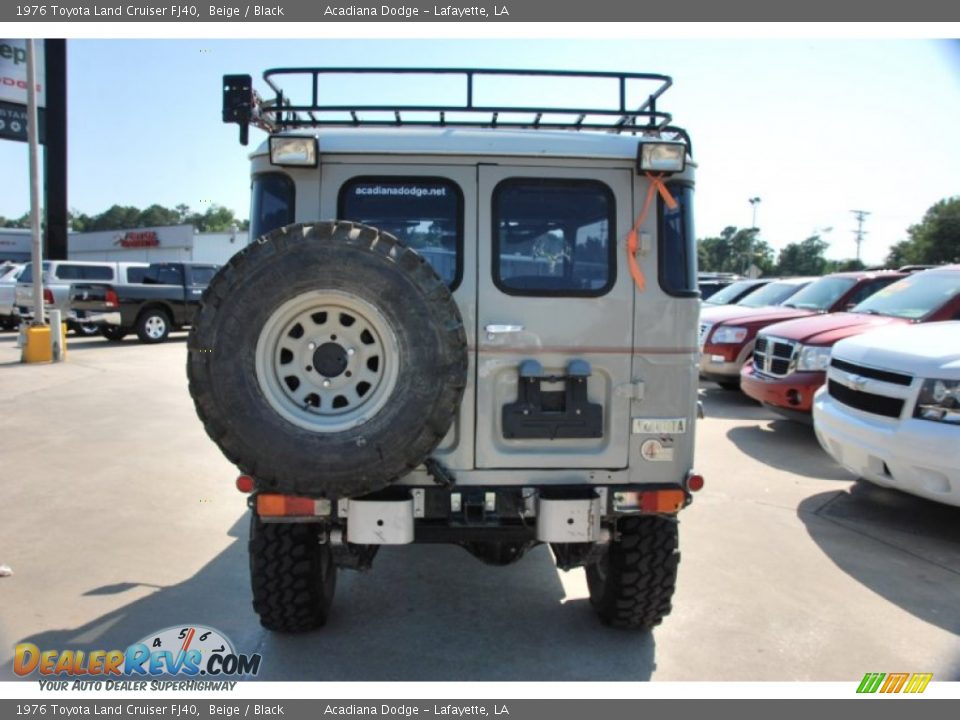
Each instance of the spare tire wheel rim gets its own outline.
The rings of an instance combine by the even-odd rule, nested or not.
[[[396,385],[399,368],[397,339],[389,323],[376,307],[358,296],[340,291],[310,291],[281,304],[269,317],[260,332],[255,353],[256,374],[259,386],[268,404],[284,419],[306,430],[322,433],[343,431],[363,424],[376,415],[388,401]]]

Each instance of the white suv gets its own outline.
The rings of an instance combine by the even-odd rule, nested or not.
[[[845,339],[833,347],[826,383],[815,396],[813,412],[817,438],[826,451],[848,470],[868,481],[960,507],[960,322],[953,321],[888,328]]]

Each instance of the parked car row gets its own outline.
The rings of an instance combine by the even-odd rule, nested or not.
[[[921,271],[838,273],[807,283],[780,304],[751,308],[740,304],[701,310],[701,377],[718,382],[727,389],[738,387],[748,396],[788,418],[813,423],[820,445],[844,467],[866,480],[960,507],[960,265],[949,265]],[[761,289],[745,300],[761,295]]]
[[[109,340],[121,340],[131,332],[135,332],[141,341],[146,343],[163,342],[171,331],[190,325],[203,292],[220,266],[210,264],[173,262],[147,263],[103,261],[48,260],[41,263],[45,310],[59,309],[69,329],[80,335],[102,335]],[[0,274],[0,323],[8,329],[33,319],[33,268],[30,262]]]
[[[960,507],[960,321],[913,324],[897,323],[840,341],[834,346],[826,374],[827,383],[816,392],[813,407],[815,433],[824,450],[854,475],[876,484],[897,489],[943,503]]]

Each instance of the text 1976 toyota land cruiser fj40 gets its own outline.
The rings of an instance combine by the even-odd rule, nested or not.
[[[265,628],[304,632],[326,623],[338,568],[368,569],[380,545],[454,542],[490,565],[511,564],[537,543],[549,543],[560,569],[585,567],[592,605],[605,623],[623,628],[649,629],[670,612],[679,561],[677,515],[704,482],[692,469],[696,413],[698,300],[689,137],[656,104],[672,80],[664,75],[456,69],[268,69],[263,78],[276,97],[263,101],[246,74],[224,77],[224,121],[238,123],[243,144],[252,123],[270,135],[252,155],[251,243],[220,270],[205,293],[189,339],[189,388],[208,434],[241,472],[237,487],[248,493],[252,516],[249,546],[254,606]],[[329,82],[380,74],[393,90],[406,80],[413,94],[437,80],[460,83],[465,100],[396,105],[323,102]],[[484,104],[477,98],[519,80],[536,86],[587,82],[591,99],[609,90],[610,105]],[[280,80],[296,82],[306,95],[299,99],[280,90]]]

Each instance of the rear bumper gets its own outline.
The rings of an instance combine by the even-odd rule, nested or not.
[[[120,326],[122,324],[120,311],[103,312],[85,311],[81,310],[74,313],[74,318],[79,322],[100,325]]]
[[[744,367],[740,375],[742,391],[750,397],[774,409],[783,410],[790,414],[800,413],[807,414],[811,412],[813,395],[825,380],[825,372],[796,372],[782,378],[770,377],[756,372],[753,364]]]
[[[853,474],[881,486],[897,489],[939,502],[960,507],[960,428],[954,426],[912,418],[895,420],[876,416],[842,405],[823,390],[816,394],[813,410],[816,436],[821,445],[836,461]]]

